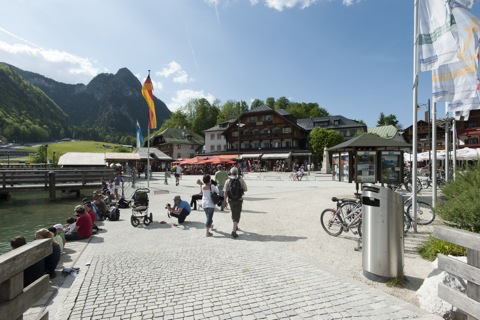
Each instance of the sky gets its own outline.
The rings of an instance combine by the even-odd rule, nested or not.
[[[150,69],[155,96],[165,102],[170,111],[178,110],[193,98],[205,98],[211,102],[218,98],[222,104],[230,100],[251,102],[256,99],[285,97],[294,102],[317,103],[332,115],[341,115],[351,119],[362,120],[370,127],[376,126],[380,113],[395,115],[404,129],[413,123],[413,22],[414,0],[100,0],[0,0],[0,60],[24,70],[38,73],[60,82],[86,84],[100,73],[115,73],[122,68],[127,68],[143,83]],[[425,104],[423,111],[418,113],[418,118],[423,120],[427,102],[431,97],[431,72],[419,73],[418,104]],[[438,118],[445,116],[445,104],[437,104]],[[471,11],[478,17],[480,10],[477,3]],[[144,112],[149,113],[146,103]]]

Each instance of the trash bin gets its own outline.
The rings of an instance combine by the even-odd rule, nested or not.
[[[401,195],[390,189],[365,182],[362,186],[362,263],[364,276],[373,281],[385,281],[391,278],[403,275],[404,259],[403,207],[403,199]]]

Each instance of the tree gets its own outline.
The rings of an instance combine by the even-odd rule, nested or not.
[[[385,116],[383,112],[381,112],[379,118],[379,119],[377,122],[377,127],[379,126],[383,126],[392,125],[396,127],[396,128],[400,128],[401,126],[395,115],[391,114],[387,116]]]
[[[209,102],[204,97],[199,99],[195,99],[195,108],[193,116],[191,129],[198,134],[203,135],[203,131],[212,127],[215,126],[219,112],[219,111],[215,106],[211,106]]]
[[[251,103],[251,107],[250,110],[253,110],[257,108],[258,107],[265,105],[264,101],[257,99],[256,99]]]
[[[344,140],[340,133],[334,130],[317,127],[310,132],[309,139],[309,143],[311,147],[313,152],[318,155],[323,155],[324,148],[328,148],[336,145],[343,142]]]
[[[275,99],[272,97],[268,97],[266,100],[266,105],[272,109],[276,108],[275,107]]]
[[[168,128],[181,128],[185,127],[190,128],[190,125],[187,119],[187,115],[184,113],[179,109],[172,113],[170,118],[165,121],[164,122],[161,127],[157,132],[161,132],[167,129]]]
[[[274,105],[275,105],[275,109],[282,109],[287,110],[290,104],[290,101],[285,97],[282,97],[278,98]]]

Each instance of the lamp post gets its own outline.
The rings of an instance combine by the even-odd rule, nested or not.
[[[48,162],[48,144],[46,144],[45,147],[45,168],[47,168]]]

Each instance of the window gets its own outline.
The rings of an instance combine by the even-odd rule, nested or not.
[[[251,123],[256,123],[257,121],[257,116],[251,116],[249,117],[248,118],[248,122]]]
[[[177,147],[177,149],[181,149],[181,144],[178,144]]]
[[[217,140],[221,140],[222,138],[222,136],[219,132],[217,135]]]
[[[272,120],[272,115],[265,115],[264,118],[264,122],[271,122]]]
[[[217,145],[217,151],[221,151],[222,149],[221,145]]]
[[[215,147],[216,146],[212,145],[211,144],[210,149],[211,152],[215,151]]]
[[[340,122],[339,119],[335,119],[334,121],[334,125],[337,126],[341,123]]]
[[[188,156],[191,158],[195,157],[194,156],[194,154],[192,153]]]
[[[477,127],[477,123],[475,122],[469,122],[468,125],[469,128],[473,128]]]
[[[291,142],[290,141],[286,141],[285,144],[286,147],[291,147]]]
[[[211,140],[215,140],[215,134],[211,133],[213,134],[210,134],[210,138]]]
[[[190,145],[190,149],[194,149],[195,146],[194,145]]]
[[[177,159],[180,158],[181,158],[181,153],[177,153]]]
[[[291,133],[291,127],[285,127],[287,128],[282,128],[282,133],[286,134]]]

